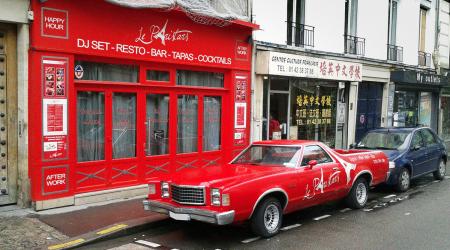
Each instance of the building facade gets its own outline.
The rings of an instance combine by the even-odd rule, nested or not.
[[[28,157],[27,144],[28,146],[27,107],[28,71],[29,21],[33,17],[28,15],[29,1],[25,0],[5,0],[1,2],[0,15],[0,205],[16,203],[22,206],[28,206],[30,198],[28,168]]]
[[[320,140],[333,147],[344,148],[358,140],[370,129],[387,126],[429,126],[438,131],[440,127],[438,111],[441,90],[448,84],[448,79],[437,74],[436,58],[437,38],[437,18],[440,7],[438,1],[388,0],[384,1],[354,0],[326,1],[288,0],[272,2],[254,0],[253,5],[253,15],[256,22],[262,26],[260,30],[254,32],[256,47],[252,121],[252,139],[263,140],[278,137],[281,131],[281,139],[311,139]],[[321,104],[322,92],[331,99],[331,118],[326,107]],[[415,80],[399,77],[404,70],[415,76]],[[298,101],[306,95],[311,100],[306,104]],[[280,59],[279,53],[283,54],[284,59]],[[276,128],[279,122],[280,129]]]
[[[154,9],[129,8],[102,0],[88,1],[35,1],[30,5],[35,17],[31,27],[30,78],[34,86],[28,89],[30,110],[29,115],[29,164],[32,200],[36,210],[146,194],[148,180],[170,178],[171,173],[184,172],[188,178],[191,168],[204,168],[226,162],[248,145],[250,137],[249,115],[250,107],[251,36],[254,24],[240,20],[226,22],[218,20],[208,19],[216,25],[207,25],[192,21],[204,18],[177,8],[162,12]]]

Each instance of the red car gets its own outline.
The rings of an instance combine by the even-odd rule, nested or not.
[[[283,215],[301,209],[334,200],[344,198],[348,205],[353,208],[362,208],[367,202],[369,187],[386,181],[389,174],[389,162],[385,154],[380,151],[350,150],[334,150],[319,142],[313,141],[281,141],[267,141],[254,143],[234,159],[231,163],[220,166],[213,166],[202,169],[193,169],[188,173],[172,175],[171,179],[150,183],[148,199],[143,200],[144,209],[167,214],[172,218],[178,220],[196,220],[221,225],[244,222],[249,219],[253,231],[260,236],[269,237],[277,233],[281,227]]]

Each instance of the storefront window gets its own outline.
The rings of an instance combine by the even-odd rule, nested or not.
[[[289,138],[295,138],[303,140],[316,140],[321,141],[334,148],[336,139],[336,127],[337,85],[336,83],[328,82],[306,81],[298,79],[293,79],[291,84],[291,127],[289,133]]]
[[[170,80],[170,75],[169,71],[150,70],[147,70],[146,73],[146,79],[150,81],[156,81],[169,82]]]
[[[184,153],[197,152],[198,128],[198,97],[193,95],[178,95],[178,109],[177,142],[177,153]]]
[[[220,131],[221,125],[221,97],[204,97],[203,126],[203,151],[211,151],[220,149],[221,141],[221,129]]]
[[[442,118],[442,137],[447,143],[447,145],[450,145],[449,140],[450,142],[450,96],[442,96],[441,98]]]
[[[147,113],[146,117],[147,131],[147,140],[146,155],[159,155],[168,154],[169,146],[169,132],[168,128],[169,114],[169,95],[153,94],[149,94],[147,97]]]
[[[224,87],[224,74],[220,73],[210,72],[195,71],[181,70],[177,70],[177,85],[193,86],[206,87],[213,87],[220,88]]]
[[[87,61],[75,61],[75,68],[81,66],[83,70],[83,74],[79,80],[107,81],[120,82],[138,82],[138,66],[132,65],[112,64],[91,62]]]
[[[136,95],[127,93],[114,93],[113,98],[113,140],[112,144],[113,148],[113,159],[135,157],[136,155]]]
[[[421,92],[420,95],[419,117],[419,124],[423,126],[427,126],[430,127],[431,125],[432,104],[432,93],[430,92]]]
[[[77,95],[77,158],[79,162],[102,160],[104,159],[104,109],[105,111],[104,102],[104,93],[100,92],[78,92]]]
[[[418,109],[419,103],[418,96],[417,92],[413,91],[395,91],[394,103],[394,107],[393,122],[394,127],[413,127],[417,125],[418,121]]]

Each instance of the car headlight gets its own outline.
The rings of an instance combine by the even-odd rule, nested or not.
[[[221,204],[221,197],[220,190],[215,188],[212,188],[211,191],[211,205],[218,206],[222,205]]]
[[[389,164],[389,169],[394,169],[395,167],[395,162],[390,161]]]
[[[169,187],[169,183],[165,182],[161,182],[161,197],[164,198],[168,198],[170,196]]]
[[[155,184],[148,184],[148,194],[152,195],[156,193],[156,191]]]

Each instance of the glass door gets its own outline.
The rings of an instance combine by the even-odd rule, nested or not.
[[[270,109],[269,120],[269,133],[268,137],[272,140],[283,139],[288,139],[288,116],[289,110],[288,112],[289,106],[289,93],[272,92],[270,95],[270,106],[269,111]]]

